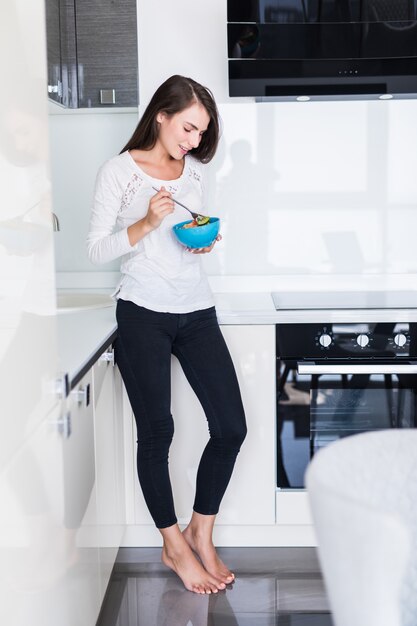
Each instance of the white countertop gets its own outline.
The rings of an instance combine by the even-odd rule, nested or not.
[[[78,312],[57,314],[59,366],[62,371],[68,374],[70,382],[76,380],[81,371],[85,371],[87,367],[92,365],[91,361],[94,356],[99,356],[97,351],[103,352],[110,343],[116,331],[115,306],[100,309],[88,310]]]
[[[214,293],[218,319],[221,325],[239,324],[244,325],[250,324],[305,323],[338,323],[408,322],[417,322],[417,309],[329,310],[296,310],[276,311],[270,292],[242,292]],[[92,359],[107,347],[116,333],[115,306],[105,308],[58,314],[58,342],[61,371],[68,372],[71,382],[92,364]]]
[[[316,309],[276,310],[270,292],[240,293],[235,292],[231,293],[214,293],[218,318],[220,325],[231,324],[251,324],[322,323],[334,322],[342,323],[346,322],[359,323],[390,322],[417,322],[417,308],[403,309],[336,309],[332,310],[324,309]],[[314,299],[315,292],[312,291],[312,303]],[[306,300],[308,303],[308,291]]]

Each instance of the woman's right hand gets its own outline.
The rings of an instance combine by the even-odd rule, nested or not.
[[[174,203],[171,198],[171,192],[166,191],[164,187],[161,187],[160,191],[155,194],[150,200],[147,214],[144,220],[149,229],[153,230],[159,227],[161,223],[166,216],[174,211]]]
[[[171,193],[166,191],[164,187],[161,187],[160,191],[153,196],[150,200],[148,210],[146,216],[127,228],[129,242],[131,246],[135,245],[152,231],[158,228],[165,217],[174,211],[174,203],[171,198]]]

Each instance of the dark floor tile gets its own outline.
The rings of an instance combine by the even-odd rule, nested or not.
[[[296,611],[301,612],[305,611],[316,612],[330,611],[322,578],[303,578],[301,574],[298,578],[282,579],[276,579],[277,591],[276,589],[277,607],[277,611],[288,612]]]
[[[275,614],[276,610],[276,597],[275,578],[270,576],[241,576],[238,574],[236,581],[223,593],[219,594],[212,598],[210,608],[211,614],[244,613],[270,613]]]
[[[267,547],[261,548],[257,547],[249,548],[218,548],[218,553],[231,569],[237,569],[242,573],[249,574],[268,573],[276,576],[296,574],[302,571],[304,575],[320,575],[320,569],[316,548],[275,548]],[[160,560],[161,548],[121,548],[116,563],[116,568],[120,571],[133,571],[136,567],[138,571],[158,571],[164,571]]]
[[[217,615],[209,617],[209,621],[207,622],[207,626],[276,626],[275,616],[270,614],[250,613],[240,613],[227,616]]]
[[[331,616],[327,613],[316,613],[312,614],[292,613],[294,614],[282,615],[277,616],[276,626],[334,626]]]
[[[185,626],[190,623],[194,626],[331,626],[330,616],[326,613],[327,602],[315,550],[308,548],[219,548],[220,555],[236,574],[236,581],[224,591],[206,596],[198,595],[186,591],[178,577],[160,562],[160,549],[135,549],[120,550],[97,626]]]

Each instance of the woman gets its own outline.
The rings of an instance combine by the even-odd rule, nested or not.
[[[188,212],[172,202],[175,197],[198,213],[203,213],[203,163],[209,162],[215,154],[219,138],[219,121],[217,108],[210,90],[191,79],[176,75],[168,79],[157,89],[131,138],[120,154],[105,163],[98,173],[88,241],[89,258],[94,262],[106,262],[122,256],[122,277],[116,292],[118,332],[116,357],[136,420],[138,440],[137,461],[138,476],[149,511],[163,538],[162,561],[179,575],[187,589],[199,593],[215,593],[233,581],[234,576],[218,557],[212,542],[213,525],[239,450],[246,434],[245,417],[235,371],[217,322],[213,297],[198,255],[210,253],[215,245],[196,250],[187,249],[177,242],[172,233],[172,225],[190,218]],[[168,453],[174,429],[170,408],[170,369],[171,353],[177,357],[206,414],[210,436],[199,465],[194,506],[190,524],[182,533],[177,523],[168,471]]]

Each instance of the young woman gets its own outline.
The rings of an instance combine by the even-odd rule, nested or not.
[[[219,121],[217,108],[210,90],[191,79],[176,75],[164,82],[154,94],[130,140],[119,155],[106,162],[98,173],[88,239],[89,258],[94,262],[103,263],[122,256],[121,279],[116,292],[118,332],[116,356],[136,420],[138,441],[137,458],[138,477],[150,513],[163,538],[162,561],[179,575],[187,589],[199,593],[215,593],[233,581],[234,576],[218,557],[212,542],[212,532],[216,514],[232,473],[236,457],[246,434],[245,417],[234,367],[218,325],[213,298],[199,255],[210,253],[215,245],[194,251],[183,247],[173,236],[172,225],[190,218],[188,212],[173,202],[174,197],[197,212],[203,213],[203,164],[211,160],[217,148],[219,137]],[[206,414],[210,436],[199,465],[192,518],[183,533],[177,524],[168,469],[168,453],[174,429],[170,408],[170,369],[171,353],[177,357]]]

